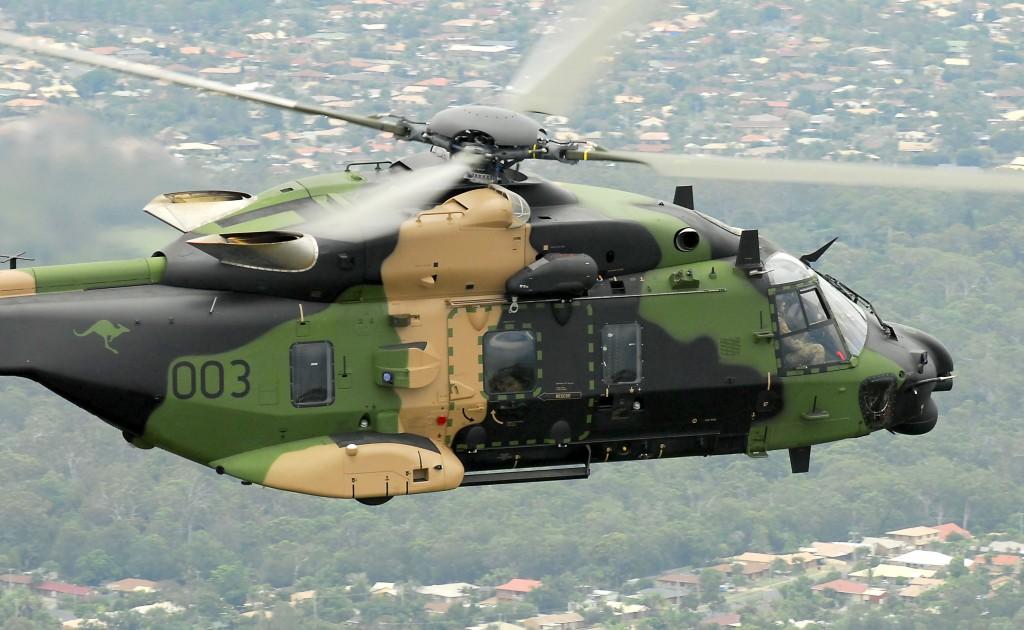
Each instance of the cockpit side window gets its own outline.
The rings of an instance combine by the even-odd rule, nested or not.
[[[828,316],[822,303],[820,295],[815,289],[810,291],[804,291],[800,293],[800,297],[807,323],[810,326],[827,320]]]
[[[775,303],[778,322],[782,366],[783,370],[803,369],[848,361],[849,357],[842,340],[817,288],[810,287],[775,294]]]

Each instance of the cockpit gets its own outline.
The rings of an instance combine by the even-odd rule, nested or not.
[[[824,277],[790,254],[777,252],[764,261],[770,283],[769,294],[773,303],[778,341],[778,356],[783,371],[806,371],[848,365],[862,352],[867,338],[867,313]]]

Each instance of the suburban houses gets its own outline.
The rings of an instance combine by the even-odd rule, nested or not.
[[[1024,29],[1024,3],[971,3],[977,10],[968,14],[947,0],[891,1],[878,7],[885,24],[911,21],[956,29],[957,39],[923,40],[892,49],[884,33],[845,42],[841,33],[808,30],[804,14],[783,3],[764,3],[757,24],[722,30],[720,11],[694,12],[681,5],[661,10],[645,23],[632,25],[602,82],[587,91],[577,116],[547,116],[544,127],[558,139],[581,139],[636,151],[985,166],[1019,170],[1024,159],[1024,89],[1005,87],[1011,69],[1002,63],[1017,53],[1009,36]],[[449,105],[491,101],[531,45],[534,34],[511,30],[514,9],[481,0],[441,2],[440,18],[410,46],[409,34],[398,27],[404,14],[424,12],[427,0],[382,0],[336,5],[302,19],[263,19],[244,27],[242,37],[223,42],[179,29],[161,33],[146,27],[76,23],[23,24],[21,30],[78,46],[100,55],[153,64],[253,90],[292,94],[328,107],[364,113],[395,112],[415,118],[427,116]],[[0,122],[67,105],[92,112],[118,125],[132,118],[135,129],[141,124],[174,155],[212,170],[234,172],[258,161],[282,172],[340,170],[346,162],[387,158],[407,150],[386,134],[373,135],[312,116],[297,117],[216,99],[167,86],[0,50]],[[168,105],[197,101],[213,116],[184,122],[169,113]],[[526,16],[538,31],[544,24],[545,2],[530,0]],[[966,99],[958,83],[969,71],[973,89]],[[19,26],[0,12],[0,28]]]
[[[490,628],[538,630],[579,630],[604,627],[605,623],[627,624],[667,609],[696,612],[707,627],[738,627],[744,608],[737,604],[772,600],[771,594],[802,583],[826,606],[883,605],[892,598],[914,605],[929,593],[942,588],[950,576],[969,573],[985,576],[993,593],[1011,581],[1021,579],[1024,562],[1024,543],[998,538],[997,533],[977,537],[954,522],[932,526],[917,526],[887,532],[884,538],[870,537],[844,542],[813,541],[792,552],[771,553],[754,549],[703,567],[683,567],[656,575],[629,580],[618,591],[576,585],[561,603],[562,610],[542,610],[540,614],[510,619],[508,613],[542,600],[533,596],[546,588],[543,580],[518,576],[494,586],[459,583],[416,585],[395,581],[342,586],[342,593],[351,593],[357,621],[360,601],[413,600],[427,617],[452,615],[454,609],[472,610],[485,617],[499,615],[502,620],[493,624],[466,625],[467,630]],[[0,589],[32,589],[69,629],[130,613],[144,615],[156,612],[170,616],[186,612],[188,603],[173,600],[177,585],[130,577],[94,587],[60,582],[54,575],[0,574]],[[246,619],[269,619],[276,613],[272,601],[284,601],[291,610],[314,606],[326,595],[314,589],[250,597],[241,615]],[[76,602],[106,600],[109,611],[94,619],[73,618],[68,612]],[[895,545],[878,544],[878,540],[899,542]]]

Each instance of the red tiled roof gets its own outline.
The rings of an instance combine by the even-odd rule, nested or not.
[[[90,588],[76,585],[50,581],[45,581],[33,586],[37,590],[47,592],[63,594],[78,597],[85,597],[93,592]]]
[[[28,575],[12,574],[2,574],[0,577],[0,582],[8,584],[18,584],[27,585],[31,583],[32,577]]]
[[[969,531],[959,526],[955,523],[948,523],[932,527],[939,531],[939,535],[941,540],[945,541],[948,537],[954,533],[964,538],[971,538],[973,537]]]
[[[496,590],[510,591],[515,592],[528,593],[542,585],[542,581],[537,580],[516,578],[500,586],[496,587]]]
[[[1015,566],[1021,563],[1021,558],[1018,556],[1006,554],[995,555],[991,560],[991,564],[995,566]]]
[[[443,87],[447,86],[450,82],[447,78],[439,77],[434,77],[429,79],[428,79],[417,82],[416,85],[422,86],[433,87]]]
[[[847,580],[839,579],[813,586],[811,590],[820,591],[832,590],[842,594],[862,594],[868,589],[867,585]]]

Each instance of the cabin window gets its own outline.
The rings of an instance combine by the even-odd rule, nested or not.
[[[291,374],[291,394],[293,404],[297,407],[310,407],[331,405],[334,401],[334,385],[333,346],[328,342],[305,342],[292,345],[290,354]]]
[[[849,357],[830,314],[826,308],[820,294],[816,288],[811,287],[803,290],[776,294],[775,301],[780,340],[780,347],[783,370],[798,369],[849,361]]]
[[[638,383],[641,379],[641,332],[640,325],[636,323],[604,325],[601,332],[602,344],[601,348],[602,356],[603,379],[606,384],[629,384]]]
[[[489,394],[521,393],[530,391],[534,388],[536,377],[537,352],[535,334],[529,331],[514,330],[487,333],[484,337],[484,371],[485,389]]]

